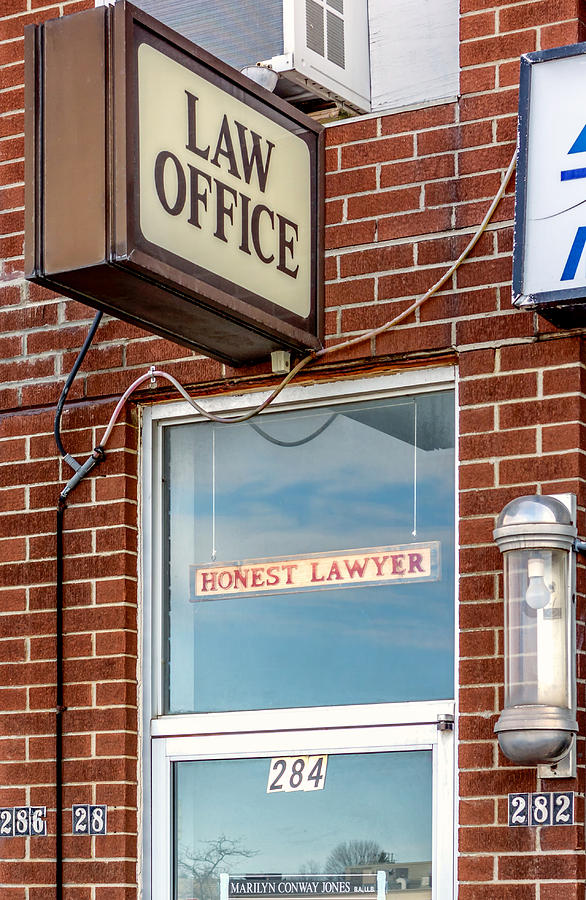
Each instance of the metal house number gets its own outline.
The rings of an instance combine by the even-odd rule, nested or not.
[[[512,793],[508,795],[508,826],[561,826],[574,824],[574,792],[546,792],[542,793]]]
[[[46,836],[47,832],[46,819],[46,807],[24,807],[0,808],[0,837]]]
[[[103,835],[107,834],[107,806],[103,805],[95,805],[80,804],[72,806],[72,834],[77,835]]]

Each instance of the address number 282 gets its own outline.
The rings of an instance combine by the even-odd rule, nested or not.
[[[270,762],[267,790],[268,793],[320,790],[324,788],[328,758],[326,754],[318,756],[274,757]]]

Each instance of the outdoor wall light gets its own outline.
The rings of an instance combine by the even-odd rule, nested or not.
[[[241,69],[241,73],[271,92],[274,92],[279,78],[279,73],[268,66],[259,64],[246,66]]]
[[[575,512],[575,497],[564,495],[567,504],[557,497],[536,495],[517,498],[505,506],[497,521],[494,538],[504,558],[505,644],[505,704],[495,728],[501,750],[510,760],[523,765],[555,765],[570,754],[577,730],[575,668],[575,552],[584,546],[576,541]]]

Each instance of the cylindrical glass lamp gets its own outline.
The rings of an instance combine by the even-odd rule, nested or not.
[[[575,699],[575,677],[574,544],[577,534],[568,509],[558,498],[535,495],[516,499],[505,506],[498,519],[494,538],[504,556],[505,637],[505,707],[495,727],[501,749],[508,758],[520,764],[556,763],[568,753],[577,729]]]

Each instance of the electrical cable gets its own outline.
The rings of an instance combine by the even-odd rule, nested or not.
[[[269,442],[278,446],[285,448],[299,447],[313,440],[324,432],[333,422],[338,417],[338,413],[334,413],[316,429],[309,435],[303,438],[292,441],[285,441],[272,436],[257,424],[251,424],[251,427],[263,438]]]
[[[173,376],[152,366],[149,372],[136,379],[122,395],[113,413],[96,451],[103,451],[116,421],[124,404],[130,395],[147,380],[161,377],[169,381],[191,406],[201,415],[207,419],[222,424],[235,424],[245,422],[256,416],[272,403],[281,392],[305,366],[332,353],[348,348],[382,334],[398,324],[418,309],[444,285],[468,256],[486,229],[508,185],[516,166],[517,150],[515,151],[500,186],[483,219],[468,244],[457,259],[427,292],[395,317],[379,326],[341,343],[330,345],[301,359],[282,381],[267,397],[261,404],[245,414],[231,417],[219,416],[207,410],[191,397]]]
[[[91,327],[88,333],[72,369],[65,383],[57,405],[54,423],[54,432],[55,440],[61,456],[69,461],[72,459],[63,446],[60,434],[60,425],[63,408],[72,384],[90,346],[96,331],[100,323],[103,313],[99,310],[95,316]],[[71,467],[75,468],[75,464]]]

